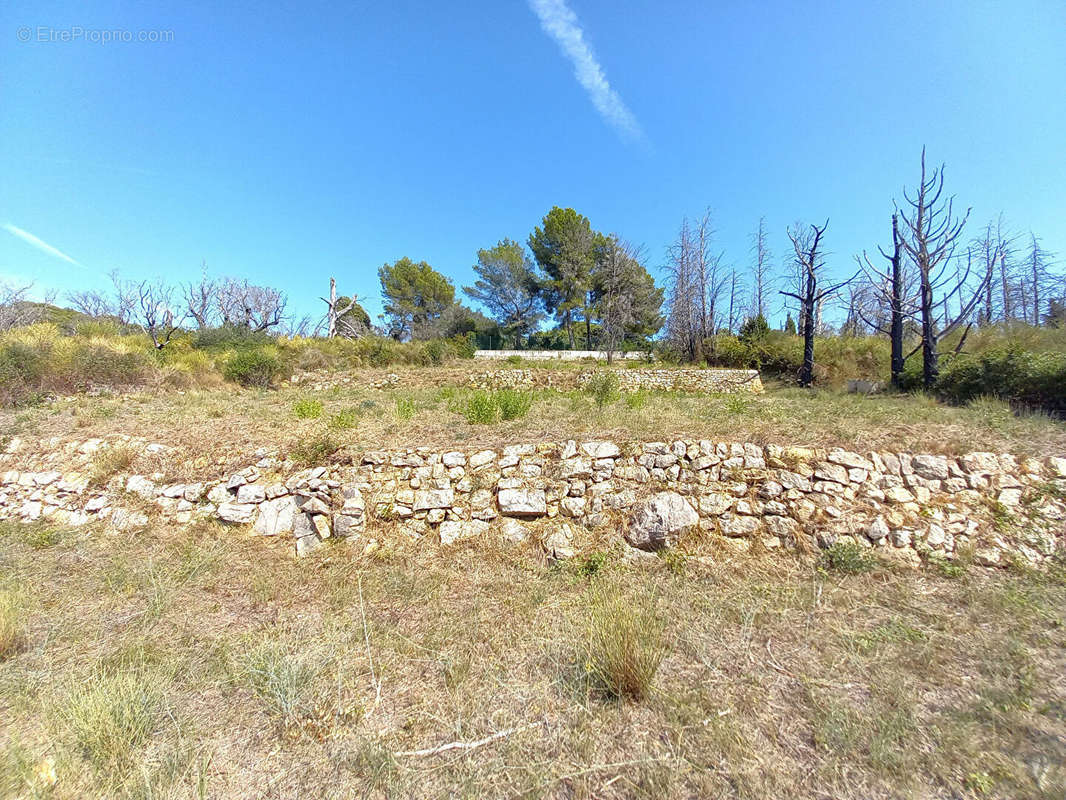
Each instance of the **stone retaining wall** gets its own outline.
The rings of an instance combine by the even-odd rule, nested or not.
[[[917,564],[921,554],[937,552],[950,559],[965,548],[980,564],[993,566],[1016,556],[1038,564],[1062,547],[1066,514],[1066,458],[1016,458],[1010,454],[973,453],[957,458],[925,454],[867,452],[693,440],[618,443],[603,441],[521,444],[472,452],[419,449],[366,452],[351,465],[300,469],[262,449],[255,463],[218,481],[175,484],[163,481],[163,474],[115,476],[106,487],[92,488],[85,476],[92,454],[109,445],[92,441],[57,443],[42,456],[20,459],[17,453],[0,454],[0,519],[47,520],[74,527],[96,521],[123,530],[147,525],[151,513],[180,524],[208,518],[250,527],[263,536],[288,538],[298,555],[309,554],[331,537],[370,546],[390,534],[430,539],[448,547],[469,539],[496,537],[513,543],[529,539],[555,558],[565,558],[606,538],[621,537],[637,552],[673,546],[680,539],[716,542],[731,549],[825,546],[850,540],[904,563]]]
[[[624,392],[635,392],[640,390],[703,393],[761,393],[763,389],[758,370],[696,369],[620,369],[609,373],[617,376],[620,390]],[[583,387],[595,378],[606,374],[604,370],[590,370],[579,372],[532,369],[500,369],[471,375],[468,382],[472,387],[490,389],[515,388],[554,388],[564,390]]]

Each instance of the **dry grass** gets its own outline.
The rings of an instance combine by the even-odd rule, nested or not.
[[[504,414],[494,406],[484,414],[469,413],[481,394],[461,387],[419,388],[420,383],[440,378],[413,373],[404,377],[414,385],[380,390],[347,387],[326,390],[309,399],[307,387],[269,391],[237,390],[138,393],[122,399],[76,397],[21,411],[0,410],[0,432],[25,438],[59,437],[73,439],[124,433],[179,447],[188,477],[246,464],[251,452],[265,445],[287,452],[310,440],[330,440],[336,460],[382,447],[424,446],[475,448],[513,443],[588,438],[667,440],[674,438],[703,438],[764,443],[840,446],[858,450],[881,449],[958,453],[979,450],[1041,455],[1066,453],[1066,423],[1043,416],[1013,414],[1004,402],[980,401],[968,407],[950,407],[921,396],[866,396],[772,387],[762,396],[707,396],[655,393],[630,394],[597,407],[597,397],[582,391],[514,393],[522,402]],[[121,466],[109,462],[117,455],[101,455],[95,478],[101,480]],[[320,417],[298,419],[293,405],[319,407]]]
[[[530,552],[484,542],[446,550],[382,532],[382,546],[371,557],[340,543],[297,563],[286,546],[219,526],[158,527],[139,534],[61,535],[53,546],[37,550],[21,535],[0,535],[4,586],[23,597],[24,645],[0,666],[0,796],[34,796],[41,788],[38,768],[52,760],[56,778],[51,797],[600,797],[870,798],[933,797],[1061,798],[1066,790],[1066,628],[1066,582],[1059,567],[1045,573],[965,570],[949,579],[935,571],[844,574],[792,556],[737,559],[708,541],[689,542],[683,570],[662,559],[625,562],[616,543],[570,565],[548,567]],[[585,660],[597,652],[603,674],[614,675],[623,703],[590,688]],[[474,747],[411,755],[454,743],[476,744],[502,731],[512,732]]]
[[[22,633],[21,628],[21,617],[19,604],[13,592],[0,589],[0,661],[13,655],[19,645]]]

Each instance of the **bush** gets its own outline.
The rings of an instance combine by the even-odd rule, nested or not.
[[[470,424],[492,424],[502,420],[512,420],[524,417],[532,407],[534,398],[532,394],[509,389],[492,392],[478,390],[470,393],[465,402],[460,404],[457,408]]]
[[[597,407],[602,410],[607,405],[619,400],[619,378],[613,371],[605,370],[592,375],[585,384],[585,391],[591,395]]]
[[[664,638],[665,625],[651,610],[646,597],[637,601],[626,597],[615,587],[608,583],[596,583],[592,587],[587,630],[585,667],[587,675],[592,683],[612,697],[640,700],[649,693],[658,669],[668,650]]]
[[[995,348],[977,355],[964,354],[943,359],[936,393],[950,402],[963,403],[985,395],[992,396],[1029,407],[1041,408],[1060,413],[1066,412],[1066,353],[1024,351],[1015,345],[1002,348]]]
[[[500,412],[501,420],[512,420],[524,417],[531,408],[534,396],[530,393],[525,393],[510,389],[504,389],[494,393],[493,399]]]
[[[237,351],[227,360],[223,369],[223,374],[226,379],[247,387],[268,388],[282,372],[282,367],[277,358],[262,350],[251,349]]]
[[[268,333],[261,331],[255,331],[243,326],[224,325],[216,328],[204,328],[195,332],[192,337],[192,344],[196,349],[209,350],[219,350],[254,349],[261,348],[271,343],[272,339]]]
[[[335,429],[348,429],[355,428],[358,423],[358,410],[354,408],[347,408],[331,416],[328,423],[329,427]]]
[[[462,407],[461,412],[469,424],[491,424],[497,421],[497,417],[499,410],[490,392],[479,390],[472,393]]]
[[[414,417],[416,410],[415,404],[412,398],[408,397],[401,397],[396,399],[396,415],[400,420],[409,421]]]
[[[313,398],[302,398],[293,403],[293,411],[295,416],[299,419],[316,419],[321,416],[324,408],[322,402]]]
[[[309,466],[318,466],[340,449],[341,444],[334,440],[328,433],[321,433],[306,439],[303,439],[290,450],[290,458],[297,463]]]
[[[876,568],[878,562],[875,555],[868,549],[854,542],[843,541],[834,543],[821,554],[821,565],[824,569],[831,570],[847,574],[857,574],[867,572]]]

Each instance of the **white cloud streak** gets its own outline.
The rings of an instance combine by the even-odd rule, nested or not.
[[[6,231],[41,251],[66,262],[79,267],[84,267],[80,263],[66,254],[32,234],[10,223],[4,223],[1,227]]]
[[[558,45],[564,54],[573,64],[575,77],[587,93],[595,108],[605,120],[623,135],[635,140],[643,139],[643,133],[637,120],[618,94],[610,85],[603,70],[585,37],[576,15],[569,7],[565,0],[529,0],[529,5],[539,19],[543,29]]]

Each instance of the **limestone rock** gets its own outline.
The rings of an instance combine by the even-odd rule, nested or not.
[[[283,497],[262,503],[259,507],[259,515],[255,523],[254,530],[261,535],[271,536],[289,533],[293,531],[297,507],[295,501],[292,497]]]
[[[220,504],[216,512],[219,519],[232,524],[246,524],[252,522],[257,509],[257,505],[228,502]]]
[[[665,546],[669,546],[680,532],[698,525],[700,517],[687,499],[676,492],[660,492],[635,505],[630,513],[624,535],[629,545],[645,550],[655,550]]]
[[[438,528],[441,544],[445,546],[450,545],[462,540],[477,538],[485,535],[491,526],[488,522],[473,520],[468,521],[443,521]]]
[[[501,489],[498,494],[498,500],[500,511],[504,516],[523,517],[532,517],[541,516],[547,513],[546,496],[544,490],[511,488],[513,489]]]
[[[451,489],[434,489],[432,490],[420,490],[415,494],[413,509],[419,511],[434,509],[446,509],[451,507],[454,503],[454,491]]]

